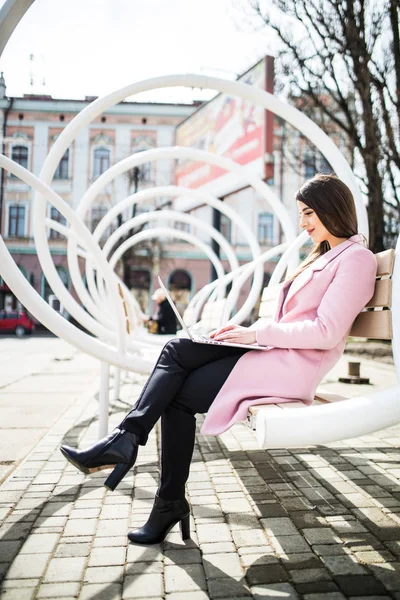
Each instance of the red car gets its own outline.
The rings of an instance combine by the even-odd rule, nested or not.
[[[33,321],[30,316],[26,313],[20,310],[16,310],[8,311],[2,310],[0,313],[0,333],[14,332],[19,337],[23,337],[27,333],[31,333],[35,329],[35,325]]]

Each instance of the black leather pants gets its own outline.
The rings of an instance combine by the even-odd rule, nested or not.
[[[230,347],[196,344],[189,339],[175,338],[165,345],[151,374],[136,404],[121,423],[120,427],[139,436],[141,444],[145,445],[149,433],[160,417],[162,429],[161,481],[158,493],[163,499],[174,500],[183,497],[185,484],[188,477],[195,439],[196,413],[206,413],[237,361],[248,350]]]

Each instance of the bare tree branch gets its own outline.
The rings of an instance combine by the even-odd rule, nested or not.
[[[372,0],[248,0],[255,13],[276,34],[280,44],[277,60],[277,65],[285,79],[291,98],[303,103],[302,109],[317,120],[319,114],[326,117],[318,124],[328,132],[335,127],[347,135],[349,146],[356,149],[358,176],[364,180],[368,198],[371,245],[374,251],[382,250],[384,242],[392,232],[394,225],[394,207],[399,206],[400,166],[400,75],[399,0],[385,0],[379,3]]]

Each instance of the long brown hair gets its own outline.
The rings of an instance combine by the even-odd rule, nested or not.
[[[306,181],[296,193],[295,199],[302,202],[314,211],[329,233],[338,238],[348,238],[358,233],[358,223],[353,195],[347,185],[334,175],[324,174],[318,174],[311,179]],[[291,276],[286,279],[291,281],[319,257],[330,250],[330,244],[326,241],[314,245],[310,253]]]

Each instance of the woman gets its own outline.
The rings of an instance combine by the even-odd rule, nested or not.
[[[201,432],[208,434],[218,434],[246,416],[248,407],[258,403],[300,400],[311,404],[317,386],[341,356],[352,322],[373,294],[376,271],[375,256],[363,245],[362,236],[357,235],[357,220],[353,197],[347,186],[333,175],[317,175],[302,186],[296,195],[301,228],[306,229],[314,245],[312,252],[292,276],[282,285],[274,322],[259,321],[250,328],[228,324],[212,334],[215,339],[249,344],[249,349],[196,344],[187,339],[174,339],[166,344],[136,404],[116,430],[86,450],[80,451],[65,446],[60,449],[68,460],[85,473],[112,465],[116,465],[104,485],[113,490],[135,462],[139,445],[144,445],[150,431],[160,417],[162,435],[161,480],[149,519],[143,527],[128,534],[129,540],[141,544],[157,543],[163,540],[172,527],[179,521],[183,540],[189,537],[189,506],[185,496],[185,484],[188,477],[195,436],[195,414],[208,412]],[[251,343],[273,347],[267,352],[251,351]]]
[[[163,335],[168,334],[176,334],[177,330],[176,317],[169,303],[166,298],[164,291],[161,288],[157,288],[151,298],[155,300],[158,306],[156,314],[152,317],[145,316],[144,320],[150,324],[153,323],[158,327],[156,333]]]

